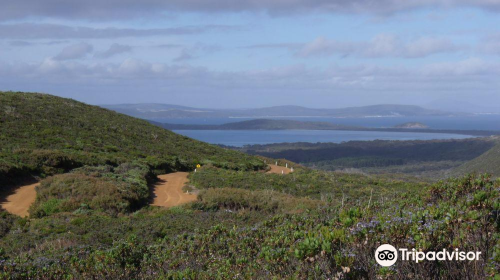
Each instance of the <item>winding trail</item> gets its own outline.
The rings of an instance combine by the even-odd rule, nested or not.
[[[198,198],[196,194],[190,194],[183,192],[182,188],[188,181],[188,177],[187,179],[189,173],[185,172],[175,172],[177,173],[172,173],[158,176],[159,181],[152,186],[153,190],[152,192],[153,194],[151,205],[165,207],[171,207],[176,206],[190,202],[194,201]]]
[[[159,181],[152,186],[152,196],[151,205],[165,207],[171,207],[180,205],[197,200],[197,195],[183,192],[182,188],[188,181],[188,172],[177,172],[158,176]],[[5,198],[0,201],[0,207],[12,214],[24,217],[29,216],[29,208],[36,198],[36,191],[35,189],[40,183],[35,183],[16,188],[13,193],[8,194]],[[291,169],[281,166],[269,165],[271,169],[266,173],[281,174],[287,174],[291,173]]]
[[[40,184],[35,182],[34,184],[26,185],[16,188],[12,194],[7,195],[7,197],[0,202],[0,207],[12,214],[20,216],[25,217],[29,215],[28,210],[32,203],[35,202],[36,196],[36,192],[35,188]]]
[[[271,169],[266,173],[281,174],[287,174],[291,173],[291,169],[282,166],[270,165],[269,166]]]

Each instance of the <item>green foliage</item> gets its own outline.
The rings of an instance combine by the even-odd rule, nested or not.
[[[12,215],[5,211],[1,210],[0,211],[0,238],[1,238],[7,234],[10,230],[17,218],[13,215]]]
[[[411,190],[418,190],[424,187],[425,183],[411,183],[403,181],[364,176],[357,174],[350,174],[326,172],[300,168],[288,175],[274,174],[268,174],[260,172],[247,172],[224,170],[208,167],[200,169],[198,172],[190,174],[190,183],[200,189],[209,188],[237,188],[251,190],[271,190],[285,193],[297,196],[306,196],[317,199],[331,199],[337,201],[341,201],[342,199],[365,200],[372,198],[374,199],[385,196],[391,196],[397,193],[405,192]]]
[[[20,177],[25,177],[31,174],[50,175],[64,172],[87,165],[91,166],[106,165],[117,166],[125,162],[140,161],[159,174],[175,170],[193,170],[195,165],[208,160],[215,166],[238,170],[256,170],[265,168],[265,164],[257,158],[197,141],[171,132],[153,125],[144,120],[137,119],[94,106],[87,105],[76,101],[44,94],[13,92],[0,92],[0,184],[3,185]]]
[[[147,181],[148,169],[146,165],[135,163],[124,163],[115,168],[111,166],[87,167],[75,169],[71,173],[53,176],[43,180],[37,190],[37,198],[30,210],[33,217],[40,217],[59,212],[71,212],[77,210],[94,210],[103,211],[111,214],[124,213],[137,209],[142,206],[147,202],[149,195],[149,191]]]
[[[365,172],[374,174],[385,173],[402,173],[414,175],[423,175],[427,177],[441,178],[445,176],[445,171],[449,171],[484,154],[490,156],[484,161],[485,165],[479,165],[475,168],[466,168],[454,174],[460,175],[473,171],[481,171],[496,174],[495,168],[498,164],[489,165],[485,162],[491,162],[496,158],[492,152],[497,142],[496,138],[474,138],[459,140],[436,140],[422,141],[418,140],[406,141],[387,141],[383,140],[369,141],[352,141],[341,143],[285,143],[262,145],[251,145],[237,149],[248,153],[275,158],[285,158],[313,168],[332,171],[353,168],[361,169]]]
[[[452,175],[457,176],[461,174],[476,172],[485,172],[491,174],[495,177],[500,177],[500,143],[495,146],[486,152],[474,159],[465,163],[454,170],[453,169]],[[500,138],[496,137],[497,141]]]
[[[228,209],[237,211],[246,209],[251,210],[269,212],[273,213],[278,212],[286,212],[288,213],[306,209],[314,209],[325,205],[325,203],[321,201],[304,198],[299,198],[289,195],[268,190],[258,191],[252,191],[240,189],[226,188],[212,189],[203,190],[199,195],[197,199],[201,202],[194,206],[199,209],[210,210]]]
[[[469,176],[435,184],[421,193],[400,194],[397,200],[373,203],[369,208],[366,203],[343,205],[329,204],[298,213],[262,215],[263,211],[226,211],[228,208],[207,212],[193,211],[143,210],[132,215],[115,218],[93,215],[60,214],[33,220],[23,225],[14,224],[8,234],[0,240],[0,247],[5,248],[0,260],[0,273],[15,278],[39,278],[62,279],[71,278],[174,279],[227,279],[231,278],[302,279],[317,278],[364,279],[393,278],[403,275],[418,279],[482,279],[494,277],[500,269],[500,228],[492,214],[499,210],[500,199],[499,182],[492,181],[486,176]],[[382,269],[374,260],[373,253],[378,246],[387,243],[399,248],[416,248],[425,251],[451,250],[482,251],[482,257],[477,261],[399,262],[389,269]]]
[[[289,175],[267,174],[261,171],[265,166],[263,160],[195,141],[152,126],[145,122],[70,100],[40,94],[0,93],[0,184],[33,172],[43,176],[71,171],[65,174],[50,177],[42,181],[30,218],[18,218],[0,211],[0,278],[21,279],[310,279],[379,279],[396,278],[400,275],[421,279],[474,279],[495,278],[500,270],[500,181],[494,181],[488,176],[470,176],[439,182],[433,185],[389,179],[383,177],[315,171],[295,165],[296,171]],[[206,165],[191,175],[191,183],[201,191],[199,201],[188,205],[167,209],[144,207],[148,197],[148,183],[156,174],[174,170],[191,170],[196,162]],[[389,269],[381,269],[374,261],[373,251],[384,242],[399,247],[436,250],[460,248],[465,251],[481,251],[484,257],[476,262],[399,262]]]

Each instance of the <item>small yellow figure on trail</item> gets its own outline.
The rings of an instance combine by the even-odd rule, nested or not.
[[[197,163],[196,168],[200,168],[201,166],[202,165],[198,164]]]

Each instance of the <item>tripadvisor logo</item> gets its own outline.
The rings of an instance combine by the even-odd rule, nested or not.
[[[413,261],[417,263],[425,260],[430,261],[442,261],[446,260],[451,261],[466,261],[464,260],[472,261],[476,261],[480,259],[481,252],[468,252],[460,251],[457,249],[450,251],[444,249],[440,251],[435,251],[423,252],[415,250],[416,249],[409,250],[405,248],[401,248],[398,250],[390,244],[384,244],[379,246],[375,252],[375,258],[378,264],[382,266],[387,267],[394,265],[398,259],[398,255],[401,255],[400,261]]]
[[[375,258],[377,262],[378,263],[382,266],[386,267],[394,265],[396,262],[398,257],[398,253],[396,249],[392,245],[386,244],[382,244],[384,245],[379,246],[376,251],[375,254]]]

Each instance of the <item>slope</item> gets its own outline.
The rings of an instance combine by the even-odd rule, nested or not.
[[[465,163],[452,171],[452,176],[457,176],[461,174],[470,173],[488,173],[496,177],[500,177],[500,143],[499,143],[481,155],[474,159]],[[499,137],[496,141],[500,141]]]
[[[241,170],[257,170],[265,168],[265,164],[257,158],[238,152],[227,150],[182,136],[150,124],[146,121],[137,119],[95,106],[91,106],[72,100],[44,94],[13,92],[0,92],[0,186],[18,178],[25,177],[32,174],[43,176],[58,173],[87,165],[95,166],[100,165],[117,166],[125,162],[138,161],[149,166],[151,170],[158,174],[177,170],[192,170],[196,164],[212,164],[219,167]]]

